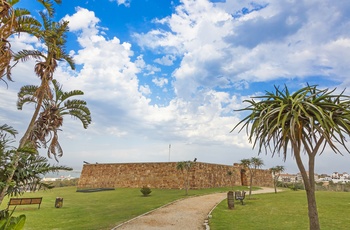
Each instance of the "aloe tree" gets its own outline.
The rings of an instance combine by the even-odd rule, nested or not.
[[[42,109],[37,120],[35,122],[33,130],[30,135],[29,139],[32,145],[38,147],[43,147],[48,149],[47,153],[49,157],[54,156],[56,160],[64,154],[58,140],[58,131],[60,131],[63,124],[64,116],[68,115],[81,121],[85,130],[91,122],[91,114],[89,109],[88,109],[86,101],[73,98],[74,97],[85,94],[79,90],[73,90],[68,92],[64,92],[61,85],[54,79],[52,80],[53,90],[51,91],[52,99],[44,98],[42,105]],[[32,103],[37,104],[38,100],[36,93],[39,87],[31,85],[23,86],[18,94],[17,108],[22,110],[24,104]]]
[[[270,169],[270,170],[272,174],[274,185],[274,189],[276,194],[277,192],[277,186],[278,180],[280,176],[280,175],[285,169],[285,167],[283,166],[276,166],[271,168]]]
[[[350,134],[350,97],[341,92],[340,94],[335,93],[336,88],[332,90],[326,89],[319,89],[315,86],[308,85],[293,93],[290,93],[286,85],[282,90],[275,86],[275,92],[266,92],[266,95],[254,97],[250,100],[244,100],[251,105],[238,111],[249,111],[248,115],[235,125],[232,131],[240,127],[239,131],[246,129],[249,141],[253,144],[253,148],[258,147],[260,154],[264,149],[266,153],[271,152],[272,156],[276,154],[282,154],[285,161],[290,150],[295,159],[303,179],[307,197],[308,207],[309,225],[310,229],[315,230],[320,229],[315,193],[315,159],[318,154],[322,154],[325,149],[329,149],[336,153],[342,154],[342,149],[350,153],[346,143],[346,139]],[[303,162],[301,155],[304,151],[308,158],[308,162]]]
[[[186,193],[186,195],[188,195],[189,183],[189,173],[191,169],[194,164],[194,162],[190,161],[180,161],[182,162],[178,162],[176,166],[177,170],[181,170],[182,173],[185,173],[184,181]]]

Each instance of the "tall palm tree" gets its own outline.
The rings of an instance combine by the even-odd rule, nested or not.
[[[20,141],[18,149],[20,149],[27,145],[31,134],[34,128],[36,120],[38,116],[44,99],[52,99],[51,91],[49,86],[59,61],[66,61],[73,70],[75,67],[73,59],[65,52],[66,36],[66,32],[68,32],[68,22],[66,21],[56,22],[51,20],[50,15],[40,12],[43,23],[43,28],[39,33],[40,38],[47,48],[46,52],[35,50],[23,50],[14,55],[14,61],[25,61],[32,58],[38,61],[34,68],[36,75],[41,79],[41,83],[34,95],[37,97],[37,105],[26,131]],[[14,164],[13,165],[16,170],[20,157],[20,153],[18,152],[13,159]],[[12,170],[12,172],[8,177],[7,181],[5,182],[6,186],[11,182],[15,170]],[[1,203],[5,195],[3,191],[0,195],[0,203]],[[46,4],[50,4],[51,0],[40,0]]]
[[[252,159],[242,159],[240,163],[244,168],[248,168],[250,175],[249,192],[249,199],[251,196],[253,183],[253,179],[256,175],[257,169],[264,165],[262,159],[255,157],[250,158]]]
[[[0,79],[3,80],[2,77],[6,76],[8,80],[12,81],[11,74],[11,69],[17,62],[11,65],[11,61],[13,57],[13,53],[11,49],[11,45],[8,38],[15,34],[19,34],[25,32],[33,35],[38,36],[41,24],[33,17],[31,17],[30,12],[26,9],[16,8],[14,9],[15,4],[19,2],[19,0],[0,0],[0,58]]]
[[[186,193],[186,195],[188,195],[189,183],[189,172],[191,169],[194,163],[195,162],[189,161],[182,161],[177,163],[176,168],[177,170],[181,170],[182,173],[186,172],[185,178],[184,181]]]
[[[85,130],[91,122],[91,115],[90,111],[86,105],[87,104],[84,100],[72,99],[70,98],[84,94],[81,90],[76,90],[65,92],[62,90],[62,86],[54,78],[52,81],[53,88],[52,93],[52,99],[44,98],[42,106],[42,112],[40,113],[38,118],[35,122],[34,128],[29,138],[33,146],[48,148],[48,156],[54,155],[55,159],[62,156],[63,151],[58,141],[58,132],[63,124],[63,118],[65,115],[69,115],[81,121]],[[37,92],[38,88],[37,86],[23,86],[18,94],[17,108],[21,110],[24,104],[31,103],[37,103],[38,100],[35,93]]]
[[[227,170],[227,176],[229,176],[231,187],[232,185],[232,192],[233,190],[233,186],[234,188],[233,182],[233,178],[232,178],[234,174],[230,169],[228,172]]]
[[[278,180],[280,176],[280,175],[285,169],[285,167],[283,166],[276,166],[271,168],[270,169],[270,170],[272,174],[274,185],[274,189],[276,194],[277,192],[277,186]]]
[[[15,5],[21,0],[0,0],[0,58],[0,79],[3,80],[3,77],[6,76],[8,80],[12,81],[11,74],[11,69],[16,65],[18,61],[15,61],[12,65],[11,62],[14,54],[11,49],[11,45],[8,39],[11,36],[16,34],[20,35],[20,33],[27,33],[35,36],[39,38],[41,37],[40,32],[41,23],[32,16],[29,10],[21,8],[15,8]],[[53,4],[51,0],[36,0],[42,4],[49,16],[49,17],[53,17],[54,11]],[[61,4],[61,0],[54,0],[57,4]]]
[[[251,159],[251,164],[253,169],[252,172],[253,172],[251,177],[250,180],[250,184],[251,182],[249,193],[249,197],[251,196],[253,181],[253,177],[256,177],[257,171],[257,169],[260,169],[264,164],[262,159],[261,158],[253,157]]]
[[[245,101],[251,105],[238,111],[250,111],[250,114],[244,118],[234,127],[232,131],[240,127],[239,131],[246,129],[249,141],[253,143],[253,147],[258,147],[260,154],[264,149],[266,153],[271,152],[272,156],[282,153],[285,161],[289,150],[290,150],[296,161],[304,182],[307,197],[308,207],[309,225],[310,229],[315,230],[320,229],[315,194],[315,177],[314,179],[315,158],[317,154],[322,154],[327,146],[336,153],[342,154],[341,147],[346,151],[350,153],[349,149],[346,145],[346,139],[350,134],[350,97],[343,93],[338,94],[334,94],[335,90],[324,89],[322,90],[314,86],[308,85],[293,93],[290,93],[286,85],[282,90],[275,86],[275,92],[268,92],[264,95]],[[301,158],[302,151],[306,152],[308,158],[308,162],[306,165]],[[308,165],[308,174],[306,167]]]
[[[14,61],[20,60],[25,61],[31,58],[39,60],[35,66],[35,72],[42,82],[35,93],[35,97],[37,98],[37,106],[35,110],[29,125],[25,133],[20,142],[20,147],[25,145],[29,138],[31,131],[33,130],[35,121],[39,115],[40,109],[44,99],[52,99],[52,95],[50,89],[50,82],[52,81],[54,73],[58,64],[58,61],[65,61],[69,64],[72,69],[75,69],[75,65],[73,60],[65,51],[66,36],[66,32],[68,32],[68,21],[56,22],[52,21],[47,15],[42,12],[40,14],[42,17],[44,28],[41,33],[44,44],[47,46],[47,51],[46,53],[36,50],[24,50],[17,53],[14,57]]]

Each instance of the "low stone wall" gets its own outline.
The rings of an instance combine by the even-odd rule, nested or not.
[[[186,173],[176,169],[177,162],[166,162],[162,163],[124,163],[102,164],[84,164],[82,172],[78,184],[78,189],[105,188],[113,188],[124,187],[139,188],[145,186],[153,188],[183,189],[186,175]],[[248,180],[243,178],[249,178],[249,170],[242,174],[242,168],[238,165],[233,166],[196,162],[188,174],[190,187],[192,189],[235,186],[245,185]],[[253,186],[273,186],[271,174],[268,170],[258,170]],[[232,172],[231,176],[228,175],[228,171]]]

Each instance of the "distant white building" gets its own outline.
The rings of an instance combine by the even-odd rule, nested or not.
[[[332,178],[332,182],[335,183],[349,183],[350,181],[350,175],[346,172],[345,172],[341,174],[337,172],[333,172],[331,178]]]
[[[346,172],[345,172],[342,174],[344,179],[350,179],[350,175]]]
[[[325,182],[326,181],[332,181],[332,177],[326,174],[321,174],[318,179],[317,181],[321,182],[321,181]]]
[[[302,182],[303,180],[301,173],[297,173],[297,180],[298,182]],[[319,177],[319,175],[315,173],[314,176],[315,181],[317,181]],[[306,174],[307,172],[307,176],[309,176],[309,172],[307,170]]]
[[[66,176],[62,176],[54,178],[55,177],[51,177],[45,178],[47,177],[42,178],[42,181],[51,181],[64,180],[68,180],[75,179],[75,177],[73,177],[70,175]]]
[[[294,174],[290,174],[286,173],[287,174],[280,174],[280,178],[279,176],[278,181],[286,183],[293,182],[293,183],[296,182],[297,178],[298,177]]]
[[[338,172],[333,172],[331,176],[332,179],[339,179],[340,177],[340,176]]]
[[[322,182],[331,181],[334,183],[350,183],[350,174],[349,174],[346,172],[342,173],[334,172],[330,175],[324,174],[315,174],[315,181]],[[290,174],[286,173],[284,174],[280,174],[278,181],[288,183],[293,182],[291,183],[297,182],[301,182],[303,181],[302,177],[300,173],[294,174]]]

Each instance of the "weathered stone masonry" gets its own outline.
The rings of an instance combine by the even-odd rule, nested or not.
[[[105,188],[111,188],[126,187],[139,188],[145,186],[153,188],[163,188],[180,189],[184,188],[184,179],[186,172],[182,172],[176,169],[177,162],[165,162],[163,163],[124,163],[102,164],[84,164],[82,172],[78,184],[78,189]],[[193,189],[235,186],[246,185],[249,178],[249,171],[242,169],[237,163],[233,166],[196,162],[189,173],[190,183],[190,188]],[[256,177],[253,182],[255,186],[273,186],[271,174],[268,170],[258,170]],[[227,175],[229,171],[233,172],[231,177]]]

